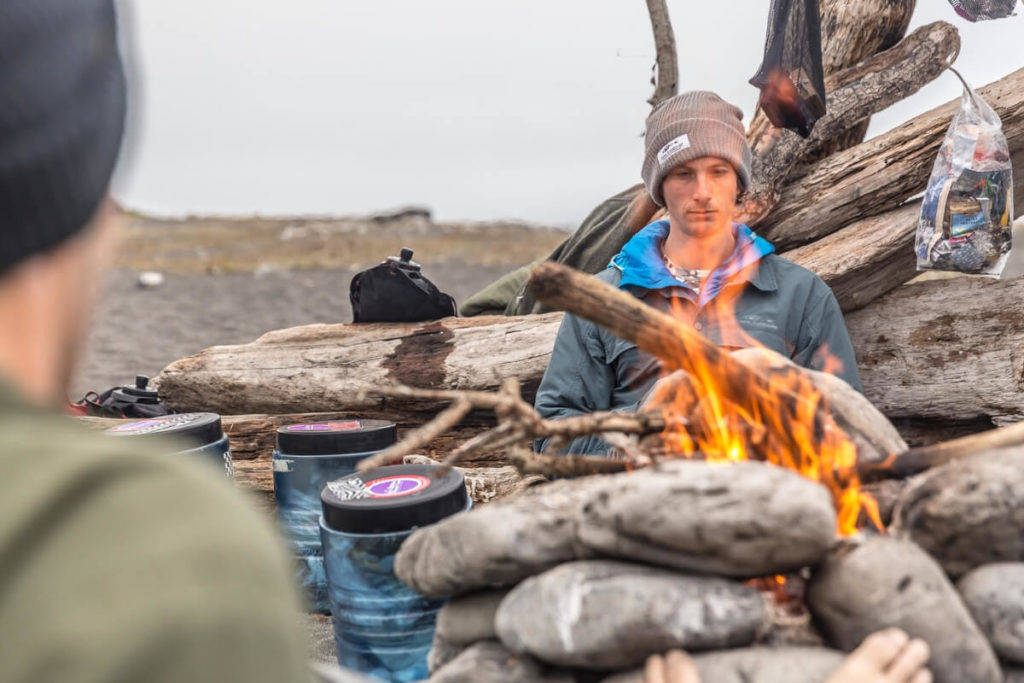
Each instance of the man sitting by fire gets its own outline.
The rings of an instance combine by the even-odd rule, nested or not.
[[[711,92],[695,91],[679,95],[660,104],[647,118],[642,178],[656,204],[667,208],[669,219],[652,222],[630,239],[598,278],[627,291],[660,310],[693,324],[695,330],[719,346],[736,349],[759,345],[779,353],[803,367],[836,373],[856,389],[861,389],[854,353],[837,300],[827,285],[812,272],[774,254],[773,245],[735,221],[739,197],[749,186],[752,154],[745,137],[741,111]],[[635,411],[662,373],[658,359],[593,324],[573,315],[565,315],[534,404],[541,417],[555,419],[599,411]],[[595,455],[607,453],[611,448],[595,435],[574,440],[564,452]],[[543,451],[545,440],[534,445]]]

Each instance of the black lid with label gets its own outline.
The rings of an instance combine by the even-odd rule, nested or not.
[[[321,493],[322,510],[325,523],[329,528],[343,533],[364,534],[377,534],[403,532],[435,523],[466,508],[469,500],[463,475],[457,470],[451,469],[439,476],[440,467],[436,465],[408,464],[373,469],[365,472],[357,472],[328,483]]]
[[[174,414],[123,423],[107,429],[105,433],[116,436],[128,436],[136,438],[171,437],[192,441],[198,446],[204,446],[219,441],[223,436],[221,418],[217,413],[190,413]]]
[[[390,421],[378,420],[345,419],[321,423],[289,425],[281,427],[277,430],[277,449],[282,453],[290,455],[320,455],[357,453],[381,451],[395,443],[397,439],[397,426]]]

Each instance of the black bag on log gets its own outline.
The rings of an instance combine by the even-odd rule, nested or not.
[[[359,273],[352,280],[350,286],[350,299],[353,310],[353,323],[385,322],[418,322],[458,315],[454,298],[441,291],[421,274],[421,266],[411,260],[414,251],[408,248],[402,248],[400,257],[390,257],[379,265]]]
[[[826,101],[822,62],[820,17],[817,0],[772,0],[770,8],[764,60],[758,72],[749,82],[761,90],[759,105],[774,126],[794,130],[805,138],[809,136],[816,121],[826,113]]]

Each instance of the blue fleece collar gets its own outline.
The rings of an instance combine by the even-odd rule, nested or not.
[[[690,300],[697,299],[697,293],[674,278],[663,261],[660,247],[669,233],[669,220],[660,220],[648,225],[631,238],[608,266],[618,268],[622,274],[619,284],[620,289],[665,290],[671,296],[681,295]],[[776,289],[776,284],[771,276],[757,277],[760,268],[748,269],[765,256],[774,252],[774,247],[766,240],[758,236],[745,225],[733,223],[733,227],[736,243],[735,249],[728,259],[712,271],[701,290],[698,304],[702,305],[713,299],[721,291],[722,287],[744,271],[744,279],[762,289]]]

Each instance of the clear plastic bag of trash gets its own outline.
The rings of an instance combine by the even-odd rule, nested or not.
[[[936,159],[923,200],[915,244],[918,270],[950,271],[1000,277],[1012,245],[1013,197],[1012,169],[1008,147],[1000,119],[993,109],[979,97],[961,77],[964,87],[960,107],[947,132]]]

